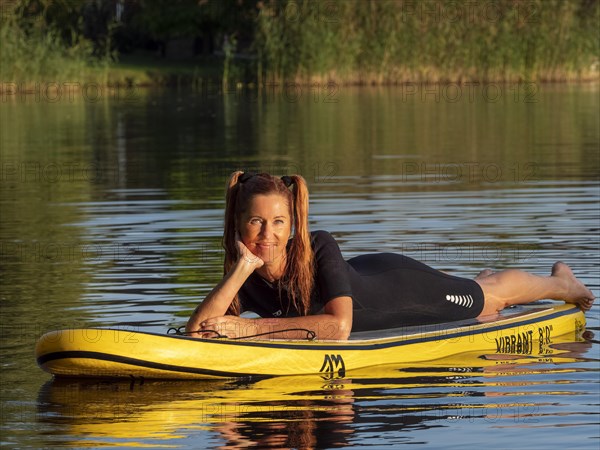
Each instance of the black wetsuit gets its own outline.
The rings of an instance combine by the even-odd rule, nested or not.
[[[342,296],[353,297],[353,322],[352,331],[360,331],[393,328],[409,325],[428,324],[478,317],[483,308],[483,293],[479,285],[473,280],[448,275],[403,255],[390,253],[366,254],[345,261],[335,240],[327,231],[317,231],[310,234],[316,262],[316,278],[311,300],[311,314],[318,314],[329,300]],[[254,272],[246,281],[238,293],[243,311],[252,311],[263,317],[296,317],[300,313],[292,306],[286,287],[276,283],[272,284]]]

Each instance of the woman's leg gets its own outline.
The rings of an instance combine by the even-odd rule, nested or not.
[[[499,272],[483,271],[474,279],[482,288],[484,295],[484,307],[481,316],[494,314],[508,306],[528,303],[542,299],[549,299],[560,300],[578,305],[582,310],[589,310],[593,303],[594,295],[586,286],[575,277],[569,266],[561,262],[556,262],[553,266],[551,275],[546,277],[531,274],[520,270],[512,269]]]

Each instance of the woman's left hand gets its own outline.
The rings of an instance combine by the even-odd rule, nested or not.
[[[231,315],[226,315],[207,319],[201,323],[200,334],[202,338],[214,338],[219,336],[211,331],[215,331],[224,336],[232,338],[251,336],[258,333],[258,326],[254,320]]]

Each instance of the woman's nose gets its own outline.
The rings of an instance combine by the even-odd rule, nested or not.
[[[265,222],[261,228],[261,235],[266,239],[270,238],[272,234],[272,226],[267,222]]]

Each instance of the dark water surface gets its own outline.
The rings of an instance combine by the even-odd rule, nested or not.
[[[568,263],[595,294],[599,295],[600,169],[599,95],[597,86],[496,86],[457,93],[448,86],[413,94],[405,88],[270,91],[257,98],[255,92],[230,92],[223,96],[201,91],[141,91],[123,98],[108,92],[96,102],[80,95],[51,102],[33,95],[0,102],[0,220],[2,444],[7,447],[226,447],[327,448],[343,446],[393,446],[408,443],[435,448],[597,448],[600,444],[600,306],[588,312],[588,339],[561,345],[569,354],[487,366],[465,364],[460,358],[444,367],[381,367],[329,381],[316,377],[288,377],[257,381],[167,382],[138,384],[55,380],[37,367],[32,353],[36,339],[47,330],[72,327],[114,326],[157,333],[184,322],[194,307],[220,279],[223,193],[227,175],[238,168],[304,174],[311,190],[311,228],[332,231],[347,258],[375,250],[400,252],[457,275],[473,277],[483,268],[520,268],[544,274],[558,258]]]

